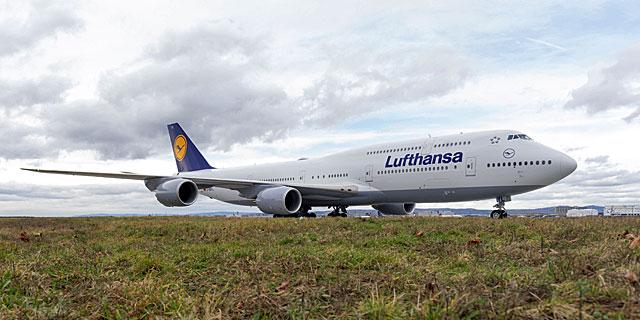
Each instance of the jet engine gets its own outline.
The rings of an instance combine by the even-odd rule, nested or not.
[[[197,186],[193,181],[185,179],[172,179],[158,185],[156,189],[153,190],[158,201],[165,206],[170,207],[179,207],[192,205],[196,201],[198,194],[198,190]]]
[[[298,190],[290,187],[281,186],[266,189],[262,191],[257,195],[256,202],[257,205],[260,210],[265,213],[281,215],[292,215],[299,211],[302,204],[302,196]]]
[[[383,214],[388,215],[408,215],[413,213],[416,205],[415,203],[384,203],[382,204],[378,204],[372,205],[373,208],[379,211]]]

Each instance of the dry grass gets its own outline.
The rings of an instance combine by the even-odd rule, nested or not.
[[[104,318],[111,319],[160,317],[171,318],[236,318],[271,319],[293,318],[438,319],[478,318],[523,319],[611,319],[640,317],[640,299],[638,282],[640,247],[629,248],[634,235],[640,233],[640,218],[531,219],[509,219],[498,221],[480,218],[318,219],[237,219],[182,217],[132,218],[0,219],[0,318]]]

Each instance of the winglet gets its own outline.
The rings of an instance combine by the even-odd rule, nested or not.
[[[173,152],[177,167],[179,172],[185,172],[209,169],[214,169],[202,155],[195,145],[181,127],[178,123],[168,124],[168,129],[171,141]]]

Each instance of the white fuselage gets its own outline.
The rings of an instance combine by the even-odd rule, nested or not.
[[[567,176],[576,169],[576,162],[565,154],[536,142],[516,131],[509,130],[468,133],[374,145],[349,150],[317,158],[286,162],[223,169],[205,170],[181,173],[185,177],[206,177],[226,179],[241,179],[266,181],[289,186],[322,185],[354,185],[359,191],[351,197],[337,198],[317,196],[303,199],[304,204],[309,206],[368,205],[382,203],[416,203],[449,202],[479,200],[519,194],[547,186]],[[255,205],[255,200],[242,197],[238,191],[213,186],[200,192],[207,197],[230,203],[244,205]]]

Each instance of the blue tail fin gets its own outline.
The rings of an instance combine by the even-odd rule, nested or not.
[[[177,167],[179,172],[186,172],[207,169],[213,169],[202,155],[195,145],[187,135],[178,123],[168,124],[168,129],[171,141],[173,152]]]

